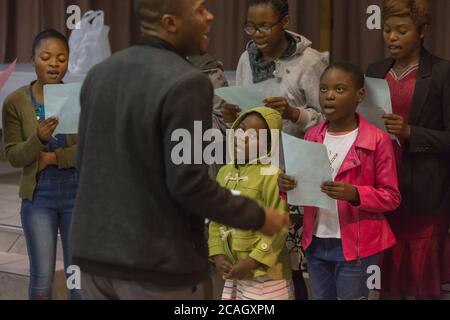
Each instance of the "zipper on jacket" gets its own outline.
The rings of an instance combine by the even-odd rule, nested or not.
[[[358,208],[357,217],[357,256],[358,264],[362,265],[361,261],[360,252],[360,213]],[[361,185],[360,184],[361,176],[361,170],[362,166],[360,162],[360,164],[358,170],[357,186]],[[361,158],[360,151],[358,148],[357,153],[358,157],[361,162]],[[361,198],[360,200],[360,206],[361,204]]]

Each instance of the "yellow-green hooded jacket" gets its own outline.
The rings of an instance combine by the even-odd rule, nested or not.
[[[259,262],[259,266],[248,276],[247,280],[267,275],[274,280],[289,279],[291,275],[291,268],[289,256],[286,246],[287,230],[270,237],[256,231],[245,231],[228,227],[211,221],[209,228],[209,256],[224,255],[234,264],[239,260],[249,256]],[[281,199],[277,181],[280,169],[268,164],[250,164],[238,166],[233,162],[221,168],[217,177],[218,183],[223,187],[229,189],[234,193],[251,198],[257,202],[261,207],[277,209],[282,214],[287,214],[287,203]],[[243,113],[236,121],[232,128],[236,130],[243,119],[248,113],[255,112],[260,114],[266,121],[270,130],[281,130],[282,120],[280,113],[275,110],[264,107],[259,107]],[[276,141],[272,138],[271,154],[276,147]]]

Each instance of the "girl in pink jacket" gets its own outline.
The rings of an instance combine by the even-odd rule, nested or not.
[[[384,212],[391,212],[399,206],[401,199],[398,187],[396,165],[391,140],[388,134],[371,125],[362,117],[356,113],[357,106],[364,98],[364,75],[357,67],[346,63],[336,63],[327,68],[321,78],[320,91],[320,103],[326,121],[309,130],[305,136],[305,140],[325,144],[329,153],[330,162],[333,169],[334,181],[323,183],[321,191],[338,202],[338,212],[312,207],[305,207],[303,246],[306,251],[313,298],[319,300],[352,299],[367,299],[369,294],[368,277],[374,272],[379,276],[378,259],[381,252],[393,246],[396,240],[384,216]],[[279,179],[280,190],[286,192],[296,188],[296,181],[282,173]]]

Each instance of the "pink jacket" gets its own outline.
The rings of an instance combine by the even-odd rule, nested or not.
[[[345,201],[338,201],[338,209],[341,232],[343,252],[347,261],[352,261],[357,259],[369,257],[395,245],[396,240],[390,227],[383,213],[394,211],[401,204],[401,196],[399,191],[396,164],[391,139],[386,133],[371,125],[362,117],[358,115],[359,121],[359,131],[358,136],[342,165],[335,180],[352,184],[358,189],[360,197],[360,206],[356,207]],[[305,250],[309,247],[312,241],[315,225],[315,221],[318,209],[314,207],[305,207],[303,238],[302,243]],[[306,132],[305,140],[314,142],[323,143],[328,126],[328,122],[324,122]]]

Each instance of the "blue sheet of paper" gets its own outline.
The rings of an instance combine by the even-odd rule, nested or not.
[[[283,96],[281,87],[281,83],[278,78],[271,78],[253,85],[263,94],[265,98],[270,97],[281,97]]]
[[[80,112],[80,92],[82,83],[72,83],[68,84],[48,85],[44,85],[44,98],[46,118],[52,117],[56,117],[59,119],[59,123],[53,135],[60,134],[74,134],[78,133],[78,128]]]
[[[292,205],[303,206],[310,206],[337,211],[337,201],[329,197],[321,191],[321,186],[323,182],[329,181],[333,181],[332,175],[333,171],[331,167],[326,146],[322,144],[305,141],[289,135],[282,133],[282,137],[286,174],[293,177],[297,180],[297,188],[288,193],[288,203]]]
[[[221,98],[228,103],[239,106],[242,111],[246,111],[256,107],[264,106],[265,105],[264,101],[266,97],[262,90],[255,85],[246,85],[244,86],[226,87],[220,88],[215,90],[215,94]]]

